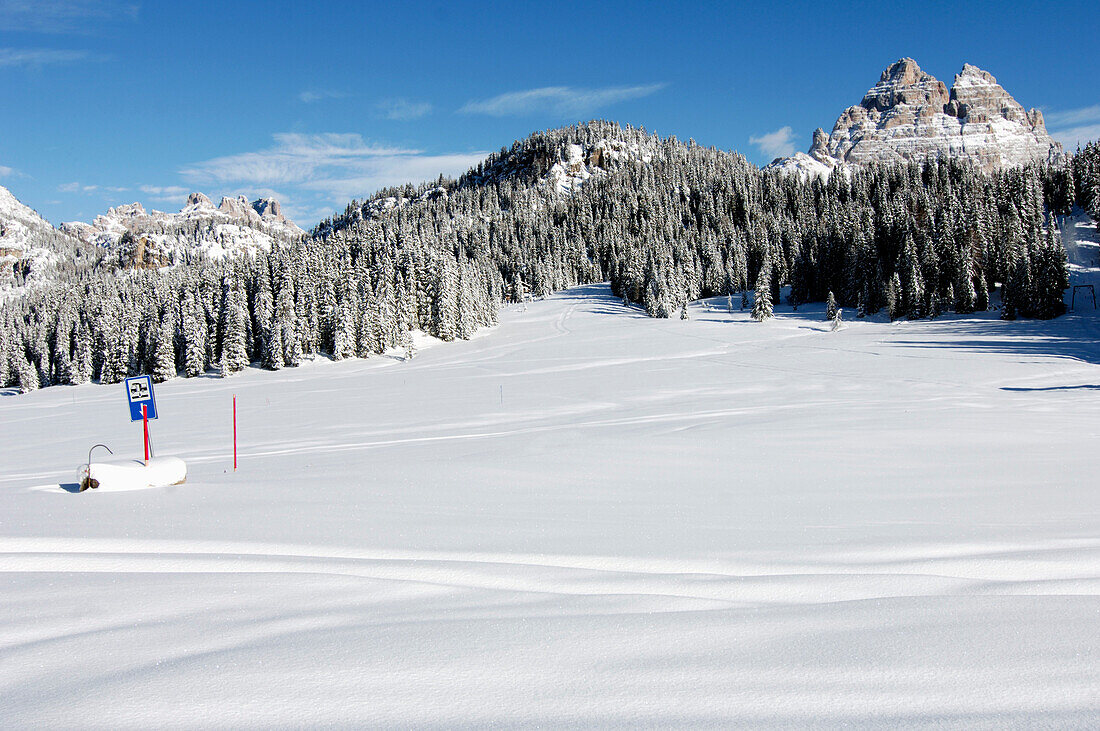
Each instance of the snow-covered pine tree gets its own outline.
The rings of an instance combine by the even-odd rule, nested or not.
[[[24,350],[21,348],[12,354],[12,369],[15,375],[15,385],[21,392],[26,393],[38,389],[41,385],[41,383],[38,371],[28,358]]]
[[[183,303],[182,331],[183,345],[183,372],[186,378],[200,377],[206,370],[205,356],[206,352],[206,336],[207,328],[199,324],[199,318],[205,317],[193,298],[189,296]]]
[[[772,290],[770,264],[766,262],[758,274],[757,278],[751,315],[754,320],[763,321],[773,317],[773,308],[771,298]]]
[[[222,353],[219,367],[221,376],[225,377],[245,369],[249,364],[249,357],[246,346],[247,338],[247,316],[245,310],[242,293],[239,288],[229,285],[226,295],[224,340],[222,346]]]
[[[338,305],[335,329],[333,352],[333,356],[337,361],[357,356],[357,341],[358,323],[353,311],[352,302],[346,301]]]
[[[155,363],[152,375],[154,381],[160,383],[175,377],[177,373],[175,343],[175,327],[173,317],[167,311],[162,317],[156,336],[155,353]]]
[[[836,319],[837,307],[837,302],[832,290],[829,290],[827,294],[826,303],[826,321],[833,321]]]
[[[1064,314],[1066,310],[1064,294],[1069,285],[1066,252],[1052,219],[1048,224],[1042,246],[1038,254],[1039,261],[1035,278],[1036,286],[1035,316],[1041,319],[1050,319]]]
[[[988,311],[990,306],[989,297],[989,292],[984,273],[978,271],[975,280],[975,311],[982,312]]]

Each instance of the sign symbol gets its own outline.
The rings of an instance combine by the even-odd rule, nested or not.
[[[147,375],[126,378],[125,385],[132,421],[142,421],[144,417],[142,413],[144,407],[149,420],[157,419],[157,412],[154,389],[151,377]]]
[[[146,380],[137,380],[129,382],[130,401],[141,401],[148,400],[150,397],[149,389]]]

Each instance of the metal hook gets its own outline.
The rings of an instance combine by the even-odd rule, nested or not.
[[[100,447],[106,448],[108,452],[113,455],[113,451],[106,445],[102,444],[95,444],[89,451],[87,464],[88,464],[90,468],[91,460],[91,455],[95,448]]]

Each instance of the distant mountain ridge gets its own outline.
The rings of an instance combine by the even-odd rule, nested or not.
[[[173,261],[195,255],[218,258],[255,248],[269,251],[276,240],[289,241],[303,237],[305,232],[282,214],[280,203],[272,198],[261,198],[251,202],[243,195],[235,198],[223,197],[217,208],[206,195],[195,191],[189,195],[183,208],[177,213],[167,213],[155,210],[148,211],[139,203],[117,206],[96,217],[92,223],[74,222],[62,223],[61,230],[83,241],[116,251],[129,258],[132,265],[146,268],[164,266]]]
[[[768,167],[805,175],[827,175],[835,168],[850,165],[902,162],[932,158],[966,159],[987,173],[1034,162],[1052,162],[1063,155],[1062,146],[1047,133],[1042,113],[1037,109],[1026,110],[986,71],[966,63],[948,90],[944,83],[922,70],[912,58],[902,58],[884,70],[877,84],[869,90],[859,104],[848,108],[839,116],[830,135],[817,128],[809,152],[775,160]]]

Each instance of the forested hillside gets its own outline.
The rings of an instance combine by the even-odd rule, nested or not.
[[[762,171],[740,156],[599,121],[584,125],[538,133],[493,156],[458,180],[387,190],[320,224],[308,239],[226,260],[181,264],[167,269],[110,271],[31,292],[0,310],[0,384],[26,389],[95,380],[111,384],[131,374],[152,373],[159,380],[217,370],[225,376],[254,363],[274,369],[295,365],[308,353],[361,358],[398,346],[412,354],[410,330],[419,329],[446,340],[469,337],[477,328],[494,323],[499,302],[608,279],[616,295],[658,317],[674,315],[691,299],[760,287],[777,300],[780,286],[789,283],[791,304],[824,299],[831,290],[841,305],[912,319],[1000,306],[1003,317],[1051,318],[1063,313],[1062,291],[1067,285],[1065,253],[1052,224],[1053,214],[1100,206],[1100,153],[1092,144],[1059,167],[1031,166],[988,175],[956,161],[932,161],[900,167],[866,166],[822,180]]]

